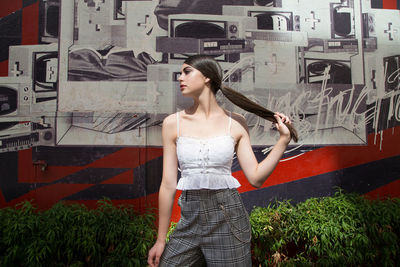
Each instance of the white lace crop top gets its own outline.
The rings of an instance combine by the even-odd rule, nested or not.
[[[235,144],[236,142],[230,133],[231,123],[231,113],[229,113],[229,123],[226,135],[217,136],[206,138],[201,138],[189,136],[179,136],[179,112],[177,112],[177,129],[178,135],[176,141],[177,156],[181,172],[181,177],[178,182],[177,189],[182,190],[215,189],[238,188],[241,184],[231,174],[231,169],[233,158]]]

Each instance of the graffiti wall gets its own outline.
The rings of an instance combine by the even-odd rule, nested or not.
[[[0,25],[0,128],[0,153],[2,172],[0,180],[0,206],[13,205],[25,199],[35,199],[39,206],[45,208],[60,200],[93,203],[104,196],[119,202],[134,203],[141,208],[156,202],[162,169],[161,130],[162,120],[168,115],[191,105],[191,101],[180,94],[178,79],[181,65],[189,54],[209,54],[219,61],[224,71],[224,82],[266,108],[290,114],[299,133],[299,143],[291,143],[277,169],[260,190],[249,186],[236,159],[231,172],[242,184],[240,190],[247,207],[266,204],[275,199],[289,198],[298,201],[314,196],[330,195],[337,187],[374,196],[387,194],[400,196],[399,144],[400,102],[399,96],[400,66],[400,4],[394,0],[329,0],[317,1],[295,0],[155,0],[142,1],[122,0],[11,0],[2,2]],[[224,108],[244,115],[247,120],[254,151],[259,159],[265,156],[279,136],[271,124],[235,106],[221,95],[216,95]]]

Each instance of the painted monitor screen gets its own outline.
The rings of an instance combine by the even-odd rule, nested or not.
[[[18,95],[17,91],[8,87],[2,86],[0,88],[0,116],[8,115],[8,114],[12,113],[17,110],[18,104]]]

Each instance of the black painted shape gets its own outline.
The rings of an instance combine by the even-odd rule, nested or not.
[[[18,152],[7,152],[5,153],[0,153],[0,168],[1,172],[0,179],[0,189],[3,195],[6,202],[8,202],[27,193],[36,188],[34,184],[20,183],[18,181]]]
[[[0,19],[0,62],[8,59],[9,53],[9,46],[16,45],[20,45],[22,37],[21,38],[22,30],[22,10],[17,11],[7,16]]]
[[[159,157],[145,163],[141,169],[145,169],[145,176],[142,176],[145,181],[145,195],[147,195],[159,192],[159,190],[162,178],[163,158],[164,157]],[[137,177],[135,171],[134,179],[138,178]],[[142,172],[141,175],[143,174]]]
[[[120,150],[122,147],[53,147],[39,146],[32,151],[32,155],[33,161],[38,161],[43,160],[50,166],[84,166],[103,158]]]
[[[140,195],[141,197],[158,192],[161,183],[162,175],[162,157],[159,157],[152,160],[147,161],[146,163],[139,166],[134,169],[134,180],[135,190],[136,195]]]
[[[87,168],[80,171],[74,173],[70,175],[64,177],[54,182],[54,184],[98,184],[113,177],[118,175],[130,169],[128,168]]]
[[[34,4],[38,2],[38,0],[23,0],[23,7],[26,7],[30,5]]]
[[[98,184],[74,194],[63,199],[68,200],[99,200],[104,198],[117,199],[133,199],[143,197],[145,196],[145,190],[144,179],[136,179],[137,173],[133,176],[134,182],[133,184]]]
[[[134,168],[133,181],[133,185],[103,184],[98,184],[65,198],[67,200],[98,200],[104,197],[112,199],[133,199],[143,197],[150,194],[156,193],[158,192],[162,177],[162,157],[161,157],[151,160],[144,164]]]
[[[133,180],[133,193],[135,197],[142,197],[146,195],[146,169],[144,165],[140,165],[134,169]]]
[[[383,0],[371,0],[371,8],[377,8],[382,9],[383,7]]]
[[[293,204],[304,201],[309,198],[314,197],[320,197],[333,195],[336,191],[337,187],[341,188],[346,192],[353,192],[363,194],[378,188],[396,180],[400,179],[400,156],[389,158],[335,171],[283,184],[268,187],[242,193],[241,195],[243,199],[246,209],[250,212],[254,206],[260,206],[265,207],[277,200],[283,200],[290,199]]]
[[[400,96],[396,95],[398,96],[393,96],[393,100],[392,98],[388,98],[377,101],[381,101],[379,111],[376,112],[375,109],[376,102],[372,104],[368,105],[367,110],[370,112],[367,112],[366,117],[370,117],[371,116],[375,117],[378,121],[377,125],[377,129],[375,129],[374,130],[375,125],[373,120],[370,120],[367,125],[367,130],[368,134],[375,133],[375,130],[378,132],[384,130],[398,126],[400,126],[400,122],[396,120],[395,116],[391,114],[392,116],[389,120],[389,115],[390,105],[394,105],[400,101]],[[378,112],[379,116],[380,117],[376,117]]]
[[[112,200],[129,199],[133,199],[138,198],[143,196],[138,195],[134,185],[128,184],[98,184],[89,188],[76,193],[64,198],[63,200],[75,200],[79,201],[86,200],[100,200],[104,198],[108,198]]]

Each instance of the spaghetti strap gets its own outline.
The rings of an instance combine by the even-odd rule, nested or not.
[[[179,126],[179,110],[176,114],[177,126],[177,135],[179,138],[179,129],[180,131]]]
[[[232,120],[231,115],[231,111],[229,111],[229,118],[228,131],[228,135],[230,135],[231,131],[231,122]]]

